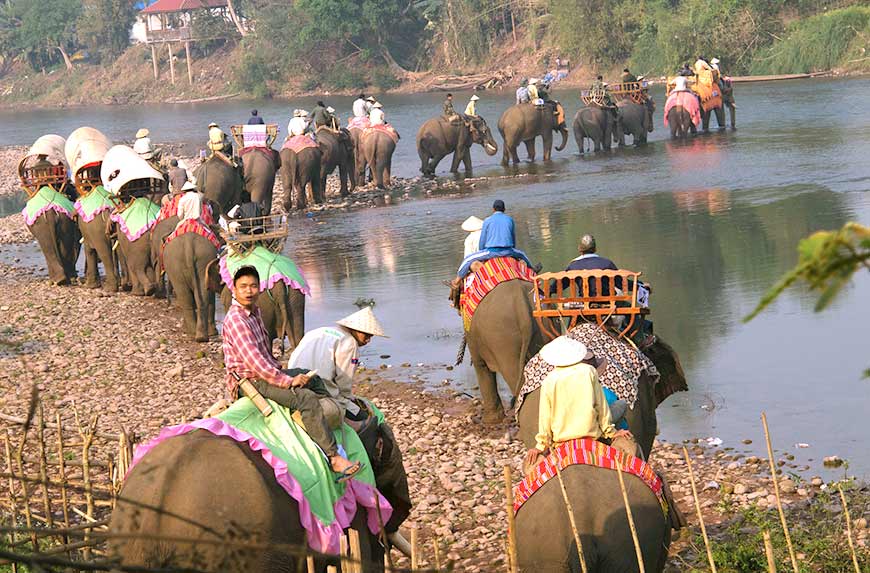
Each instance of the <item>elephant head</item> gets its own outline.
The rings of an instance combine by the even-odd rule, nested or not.
[[[568,131],[566,123],[563,118],[561,122],[555,123],[553,129],[561,134],[562,138],[562,143],[556,146],[556,151],[561,151],[566,147],[568,140]],[[555,104],[554,117],[564,118],[564,111],[561,103],[557,102]]]
[[[481,145],[489,156],[495,155],[498,151],[498,145],[492,135],[492,133],[484,119],[480,116],[470,119],[467,124],[473,142]]]
[[[655,102],[652,97],[648,97],[644,104],[646,109],[647,131],[652,133],[654,128],[654,123],[653,119],[656,108]]]

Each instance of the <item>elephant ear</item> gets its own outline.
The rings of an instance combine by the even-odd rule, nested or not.
[[[219,293],[222,291],[223,285],[219,269],[219,258],[216,258],[209,262],[206,268],[206,273],[207,287],[209,291]]]

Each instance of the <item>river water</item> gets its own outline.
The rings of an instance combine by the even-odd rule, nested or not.
[[[870,221],[870,116],[852,111],[870,108],[870,80],[815,80],[737,85],[738,131],[715,133],[683,143],[670,142],[662,124],[663,92],[654,90],[659,109],[650,145],[580,158],[574,141],[548,165],[524,163],[510,170],[474,148],[475,177],[459,196],[422,199],[374,209],[331,213],[296,219],[286,250],[303,269],[314,290],[307,309],[308,327],[319,326],[354,311],[357,298],[374,298],[376,311],[391,337],[377,340],[363,350],[367,366],[421,364],[422,380],[432,385],[448,384],[473,393],[476,379],[468,363],[449,371],[461,337],[461,319],[448,305],[443,281],[451,278],[461,258],[464,235],[458,226],[469,215],[487,216],[494,198],[503,198],[516,222],[518,245],[548,270],[561,270],[575,255],[578,236],[593,232],[602,253],[624,268],[639,269],[655,288],[651,302],[656,330],[679,351],[692,391],[672,397],[658,411],[663,438],[718,437],[727,445],[763,453],[760,413],[766,410],[775,444],[821,472],[821,457],[836,454],[850,461],[849,473],[870,475],[863,419],[870,406],[870,382],[860,379],[870,360],[864,323],[870,283],[864,272],[827,312],[813,314],[813,298],[795,288],[748,325],[741,321],[771,284],[795,263],[797,240],[816,230],[835,228],[849,220]],[[312,107],[314,99],[294,101],[233,102],[12,112],[0,110],[0,144],[27,144],[46,131],[65,135],[80,125],[94,125],[116,139],[130,139],[138,127],[150,127],[154,141],[184,142],[192,151],[201,146],[209,120],[226,125],[243,121],[254,105],[267,120],[285,124],[292,107]],[[413,136],[421,123],[440,110],[441,95],[383,96],[387,117],[403,135],[392,163],[395,176],[414,176],[419,169]],[[494,126],[499,115],[511,102],[511,95],[485,92],[477,109]],[[576,93],[556,93],[572,116],[579,104]],[[346,116],[350,97],[324,98]],[[439,175],[449,175],[447,160],[439,167]],[[458,108],[470,94],[455,94]]]

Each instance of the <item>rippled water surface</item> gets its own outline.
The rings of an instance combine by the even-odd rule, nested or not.
[[[698,137],[685,144],[668,142],[662,123],[663,94],[655,92],[659,105],[652,142],[642,149],[629,148],[607,155],[579,157],[574,141],[548,165],[525,163],[507,170],[475,147],[475,178],[459,196],[404,202],[394,206],[296,219],[287,248],[314,287],[306,319],[311,328],[353,312],[356,298],[375,298],[376,312],[392,337],[376,340],[365,351],[368,366],[408,362],[432,365],[426,381],[438,385],[444,381],[472,392],[476,383],[469,364],[448,372],[461,339],[461,319],[447,304],[443,281],[451,278],[461,258],[464,235],[458,226],[470,213],[485,217],[494,198],[503,198],[517,224],[518,245],[548,270],[562,269],[575,255],[578,236],[591,231],[596,236],[600,251],[623,267],[640,270],[654,286],[652,304],[656,330],[679,351],[692,391],[671,398],[660,408],[660,425],[664,439],[716,436],[733,446],[748,437],[761,444],[760,411],[767,411],[775,443],[804,460],[835,454],[850,459],[850,471],[870,475],[863,420],[870,406],[870,382],[860,378],[870,363],[865,323],[870,282],[862,275],[826,313],[813,314],[811,298],[794,289],[748,325],[740,322],[770,285],[796,262],[796,242],[814,230],[838,227],[848,220],[870,221],[870,116],[856,111],[870,108],[870,80],[817,80],[738,85],[738,130]],[[313,99],[296,102],[249,102],[105,108],[15,113],[0,111],[0,144],[26,144],[45,131],[66,134],[84,123],[99,127],[115,138],[130,138],[138,127],[148,125],[156,141],[183,141],[196,148],[209,120],[227,124],[242,121],[253,104],[270,121],[286,122],[288,109],[312,105]],[[394,175],[411,176],[420,168],[413,142],[417,126],[440,110],[440,95],[384,96],[387,115],[403,135],[394,160]],[[493,125],[511,100],[507,95],[484,93],[478,109]],[[557,93],[572,116],[579,105],[575,93]],[[329,102],[346,115],[350,98],[330,98]],[[810,443],[809,449],[795,450],[797,442]],[[438,171],[442,176],[450,166],[445,161]]]

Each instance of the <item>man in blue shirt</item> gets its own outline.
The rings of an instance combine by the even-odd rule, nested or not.
[[[249,125],[261,125],[265,124],[264,119],[258,115],[258,110],[255,109],[251,111],[251,116],[246,123]]]
[[[478,261],[482,262],[497,257],[511,257],[522,260],[531,268],[534,268],[532,263],[524,252],[515,248],[515,227],[513,219],[505,213],[505,205],[503,200],[498,199],[493,202],[493,214],[484,220],[479,241],[479,251],[470,255],[464,259],[457,273],[460,278],[464,278],[470,270],[472,263]]]

